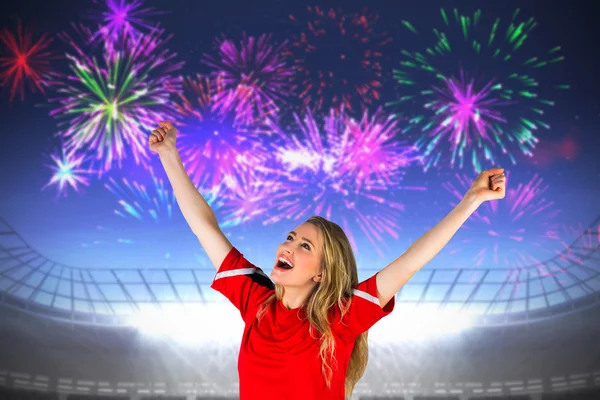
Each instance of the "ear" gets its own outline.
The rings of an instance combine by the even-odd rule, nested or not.
[[[321,282],[322,280],[322,273],[321,273],[317,274],[317,275],[313,277],[313,281],[316,282]]]

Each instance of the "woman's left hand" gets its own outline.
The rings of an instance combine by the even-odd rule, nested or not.
[[[494,168],[489,170],[485,170],[481,172],[465,195],[465,197],[472,196],[482,203],[489,200],[495,200],[505,198],[505,177],[503,168]]]

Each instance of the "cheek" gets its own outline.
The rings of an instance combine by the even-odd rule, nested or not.
[[[304,270],[311,273],[315,273],[318,272],[319,268],[319,263],[315,256],[309,255],[304,255],[302,259],[302,263],[303,267]]]

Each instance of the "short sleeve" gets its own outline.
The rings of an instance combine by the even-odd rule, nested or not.
[[[249,310],[256,306],[259,300],[274,290],[274,284],[270,279],[262,270],[251,263],[233,246],[223,261],[217,272],[211,285],[211,288],[216,290],[223,294],[240,312],[243,319],[245,320]]]
[[[351,299],[351,306],[341,319],[341,312],[337,306],[332,323],[332,331],[341,337],[349,340],[353,340],[359,335],[367,331],[378,321],[393,311],[395,304],[395,297],[392,297],[384,307],[381,307],[377,292],[376,273],[353,288]]]

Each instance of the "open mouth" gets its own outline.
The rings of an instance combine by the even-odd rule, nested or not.
[[[276,263],[276,268],[287,270],[291,270],[293,267],[286,262],[282,261],[283,260],[278,260],[277,265]]]

